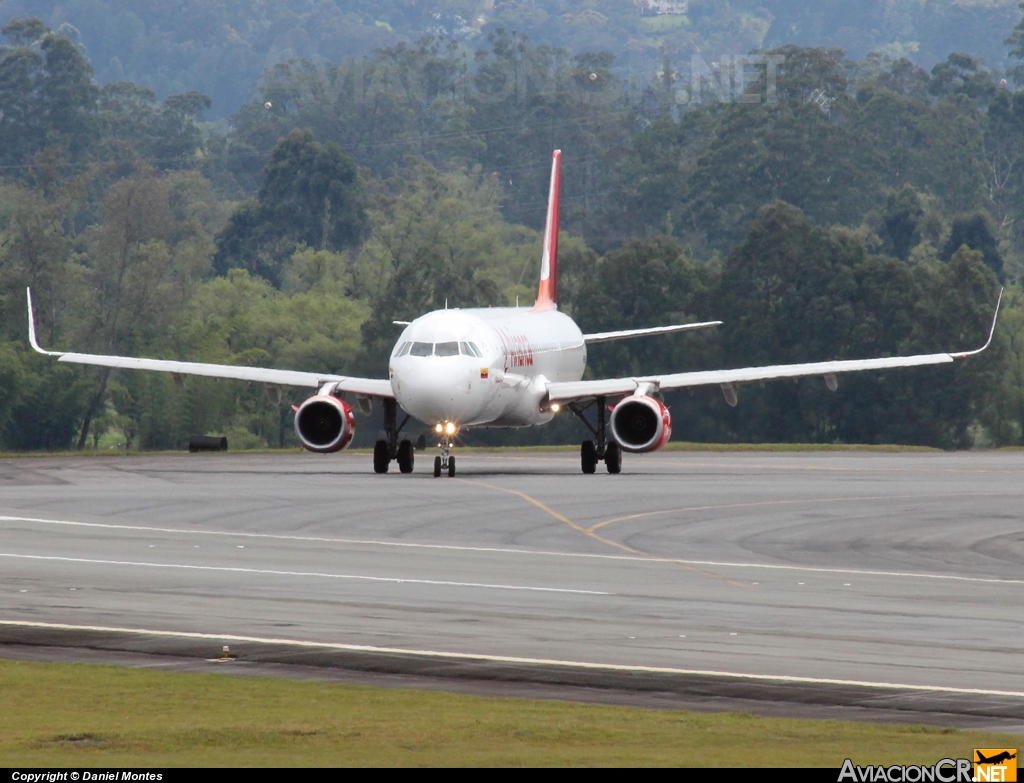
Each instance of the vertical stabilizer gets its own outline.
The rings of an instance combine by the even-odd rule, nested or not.
[[[557,263],[559,212],[560,172],[561,150],[554,150],[553,155],[548,207],[545,229],[541,270],[537,301],[534,309],[552,309],[557,307]]]

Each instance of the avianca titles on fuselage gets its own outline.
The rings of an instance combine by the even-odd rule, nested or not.
[[[986,344],[975,351],[716,370],[583,381],[588,344],[716,326],[718,321],[586,334],[557,307],[558,224],[561,152],[554,151],[538,295],[533,308],[440,309],[406,323],[389,359],[389,379],[372,379],[321,373],[50,351],[38,347],[29,291],[29,339],[33,349],[66,362],[174,373],[180,381],[190,374],[265,383],[271,399],[280,400],[280,386],[305,386],[319,390],[295,409],[295,427],[298,438],[308,450],[325,453],[337,452],[350,444],[356,427],[355,407],[369,415],[375,399],[383,405],[383,437],[374,444],[374,471],[385,473],[396,460],[402,473],[413,472],[415,451],[412,441],[401,434],[411,416],[430,426],[442,451],[434,460],[434,475],[455,474],[455,459],[449,452],[459,431],[468,427],[521,427],[547,423],[561,408],[569,408],[593,434],[580,446],[582,472],[593,473],[602,460],[611,474],[621,471],[622,452],[649,452],[661,448],[671,435],[671,417],[660,396],[664,390],[719,385],[729,405],[737,404],[736,386],[747,382],[810,376],[823,376],[829,389],[835,390],[840,373],[949,363],[985,350],[991,341],[995,317]],[[608,400],[619,400],[609,411]],[[399,407],[407,414],[400,423]]]

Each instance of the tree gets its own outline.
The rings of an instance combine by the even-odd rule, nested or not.
[[[662,237],[644,241],[633,241],[605,254],[585,278],[573,313],[585,333],[616,329],[640,328],[712,318],[713,294],[719,283],[718,270],[713,266],[696,261],[688,248],[683,248],[676,240]],[[647,338],[641,341],[623,341],[593,348],[590,365],[596,377],[613,377],[664,371],[678,371],[694,367],[708,356],[712,334],[670,336]]]
[[[539,234],[526,228],[507,225],[500,213],[502,191],[496,177],[483,175],[479,170],[445,174],[424,161],[412,159],[400,175],[391,179],[374,195],[372,215],[375,229],[356,262],[355,287],[358,295],[373,303],[373,315],[363,326],[363,372],[382,373],[387,369],[384,363],[397,335],[392,320],[406,320],[445,306],[464,307],[515,304],[516,295],[533,297],[541,254]]]
[[[230,270],[228,275],[204,283],[169,330],[174,354],[186,360],[276,367],[330,373],[350,372],[360,347],[360,328],[368,314],[368,307],[339,293],[329,275],[323,275],[303,291],[287,296],[244,270]],[[258,438],[261,445],[285,445],[290,405],[270,403],[262,388],[239,383],[222,383],[190,378],[182,391],[166,381],[137,389],[167,409],[166,417],[145,419],[146,405],[138,408],[140,442],[148,447],[159,444],[180,448],[189,432],[230,431]],[[304,267],[316,263],[310,256],[321,255],[320,262],[325,251],[305,251],[300,262]],[[300,402],[305,391],[291,388],[284,393]]]
[[[910,97],[923,101],[927,99],[930,80],[928,73],[905,57],[892,63],[888,72],[880,76],[876,81],[877,86],[906,97]]]
[[[91,385],[80,368],[58,363],[29,350],[23,339],[15,342],[0,343],[0,443],[5,450],[21,451],[66,449],[72,445],[88,403]]]
[[[985,264],[1001,280],[1003,275],[1003,260],[998,250],[997,241],[992,230],[988,216],[981,212],[957,215],[953,220],[950,236],[942,252],[943,260],[949,261],[958,250],[963,246],[981,253]]]
[[[890,257],[868,255],[854,233],[839,229],[829,232],[811,225],[803,215],[787,204],[767,206],[744,242],[729,255],[723,268],[719,305],[723,321],[722,338],[728,364],[735,366],[927,353],[973,347],[983,343],[995,300],[996,282],[981,253],[962,248],[945,264],[919,264],[913,267]],[[794,440],[921,444],[958,449],[970,443],[968,428],[987,409],[1006,358],[998,344],[981,361],[889,372],[852,373],[841,377],[838,393],[831,394],[811,378],[795,384],[780,382],[741,395],[741,405],[724,416],[741,440],[767,436],[772,440]]]
[[[368,231],[363,182],[351,157],[333,142],[317,143],[310,130],[294,130],[278,143],[263,173],[263,181],[256,199],[241,204],[217,240],[217,251],[214,262],[216,271],[222,275],[230,268],[245,268],[279,286],[282,265],[299,245],[334,251],[359,245]]]
[[[1024,19],[1021,19],[1014,28],[1009,37],[1003,42],[1011,46],[1009,56],[1015,59],[1022,61],[1022,63],[1008,70],[1008,74],[1012,76],[1018,83],[1024,83]],[[1024,12],[1024,0],[1017,5]]]
[[[931,94],[939,98],[955,94],[967,95],[979,108],[985,108],[998,91],[995,75],[983,67],[979,58],[960,53],[951,53],[945,61],[935,65],[931,72],[931,79],[928,89]]]
[[[168,182],[143,174],[117,181],[109,190],[101,207],[103,222],[88,231],[85,275],[92,284],[93,299],[85,314],[88,325],[86,330],[93,348],[103,353],[133,355],[140,347],[142,335],[159,333],[168,302],[159,295],[171,271],[174,259],[169,247],[174,227],[174,217],[169,204]],[[78,445],[82,449],[87,440],[91,420],[101,410],[110,376],[110,368],[100,368],[96,388],[85,414]]]
[[[848,357],[851,330],[856,324],[854,305],[857,282],[853,267],[864,259],[863,249],[847,237],[835,236],[812,225],[800,211],[780,201],[766,207],[751,228],[745,241],[728,255],[722,271],[722,282],[717,299],[722,320],[721,334],[727,367],[806,362]],[[765,439],[770,441],[831,440],[836,426],[823,395],[810,384],[773,383],[760,391],[744,394],[741,406],[725,414],[742,440]]]
[[[1001,90],[989,104],[983,147],[983,153],[986,166],[986,191],[991,205],[997,233],[1002,237],[1014,236],[1020,248],[1020,238],[1024,229],[1014,217],[1019,214],[1024,194],[1024,108],[1024,90],[1012,94],[1007,90]]]
[[[67,212],[57,199],[47,199],[40,190],[18,185],[0,186],[0,316],[7,339],[23,338],[25,323],[25,289],[30,286],[35,292],[37,301],[49,303],[55,309],[62,300],[67,277],[64,265],[67,260],[68,243],[64,228]],[[40,334],[45,338],[53,338],[55,324],[49,310],[43,310],[39,320]]]
[[[702,149],[688,187],[687,222],[722,250],[741,240],[761,206],[780,200],[796,205],[819,223],[855,225],[877,196],[880,151],[863,128],[850,121],[856,114],[856,106],[847,94],[846,64],[840,52],[823,49],[801,49],[790,46],[769,53],[783,59],[778,68],[777,103],[765,105],[732,104],[701,109],[719,114],[713,137]],[[767,76],[762,74],[759,92],[767,96]],[[823,96],[830,102],[823,108],[813,96]]]
[[[193,156],[202,146],[202,136],[196,124],[211,105],[210,97],[194,91],[170,96],[160,103],[152,91],[129,82],[120,82],[106,85],[99,92],[99,120],[102,126],[104,142],[110,148],[103,156],[139,157],[145,160],[146,164],[161,170],[189,168],[195,163]]]
[[[765,207],[750,229],[746,240],[729,254],[724,264],[718,302],[723,319],[722,335],[727,361],[738,366],[823,360],[842,357],[846,336],[853,324],[853,312],[849,305],[854,284],[853,265],[863,254],[863,250],[849,241],[832,236],[827,231],[813,226],[800,210],[783,202],[776,202]]]
[[[881,153],[876,156],[881,184],[898,191],[907,186],[923,188],[928,184],[928,170],[922,159],[930,145],[928,118],[932,110],[923,99],[884,89],[869,87],[858,92],[859,110],[854,120],[871,138]]]
[[[74,43],[67,36],[51,32],[36,18],[25,20],[15,19],[1,30],[16,46],[0,48],[0,145],[0,160],[9,165],[24,163],[27,157],[47,146],[65,147],[73,159],[80,158],[96,141],[96,103],[98,91],[92,81],[92,68]],[[38,50],[29,46],[38,43]]]
[[[924,214],[916,193],[911,187],[905,187],[899,191],[889,193],[883,215],[880,236],[886,244],[886,250],[892,255],[903,260],[908,260],[911,248],[916,244],[917,226]]]
[[[473,110],[472,125],[487,144],[477,157],[486,170],[497,172],[508,197],[502,208],[508,221],[542,229],[553,148],[566,150],[562,182],[562,225],[599,241],[603,240],[607,191],[620,156],[626,153],[638,110],[626,92],[625,82],[613,71],[614,57],[606,52],[573,54],[569,50],[543,45],[530,47],[527,36],[499,27],[488,35],[489,48],[476,51],[475,70],[467,100]]]

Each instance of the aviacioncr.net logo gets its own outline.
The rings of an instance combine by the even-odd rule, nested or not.
[[[882,765],[855,766],[848,757],[844,762],[838,778],[839,783],[846,781],[853,783],[972,783],[975,779],[972,774],[973,766],[971,759],[956,759],[944,758],[930,766],[919,765],[915,766],[894,765],[886,767]]]

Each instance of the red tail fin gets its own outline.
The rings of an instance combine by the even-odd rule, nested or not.
[[[554,150],[553,157],[548,208],[545,229],[541,270],[537,301],[534,309],[551,309],[557,307],[557,265],[560,177],[560,168],[561,150]]]

